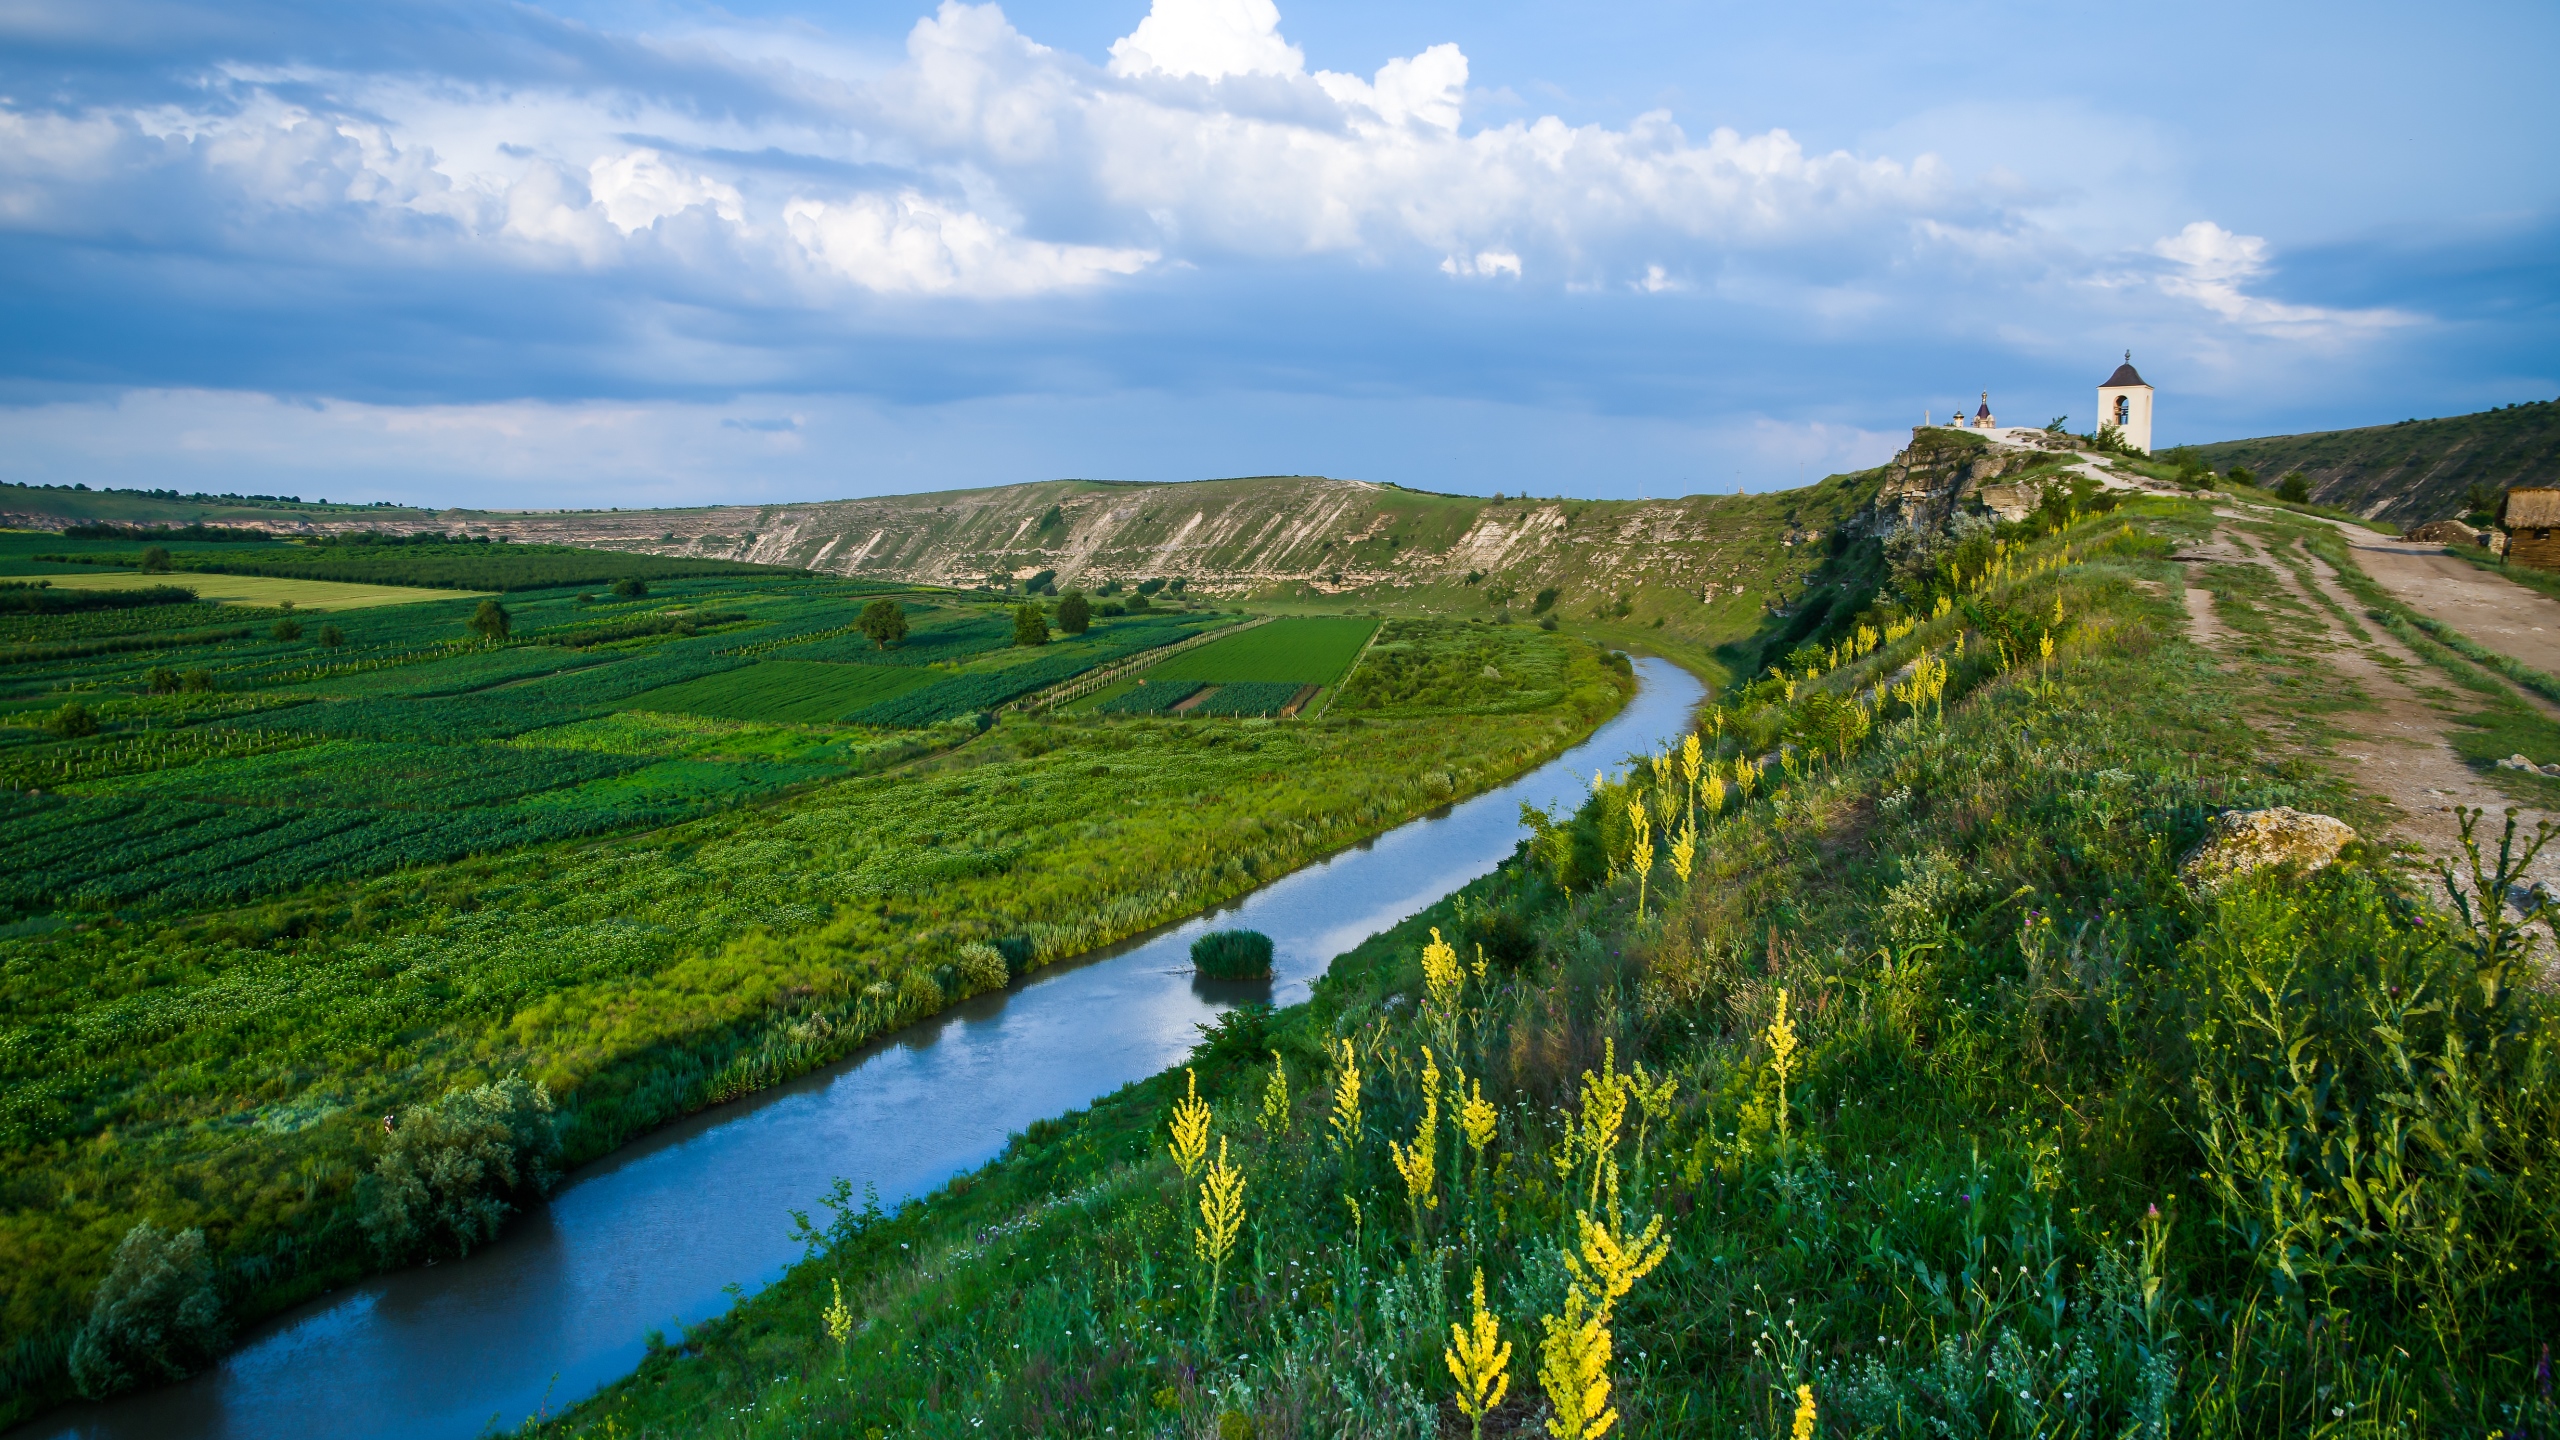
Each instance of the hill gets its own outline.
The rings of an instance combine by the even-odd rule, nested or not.
[[[2294,469],[2305,473],[2316,501],[2406,526],[2458,516],[2476,507],[2468,499],[2471,488],[2560,483],[2560,400],[2506,406],[2475,414],[2343,430],[2227,441],[2191,447],[2218,471],[2246,465],[2268,481]]]
[[[1710,495],[1637,502],[1440,495],[1363,481],[1289,475],[1157,484],[1066,480],[962,491],[786,504],[646,510],[524,512],[250,505],[235,498],[0,486],[0,518],[48,529],[79,522],[261,524],[302,533],[446,533],[647,554],[674,561],[749,561],[872,580],[967,587],[1038,584],[1098,590],[1175,579],[1197,594],[1313,608],[1390,608],[1413,614],[1558,616],[1578,626],[1700,656],[1758,634],[1766,617],[1799,613],[1842,525],[1868,504],[1882,470],[1770,495]]]

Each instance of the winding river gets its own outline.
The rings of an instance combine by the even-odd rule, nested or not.
[[[671,1335],[730,1306],[726,1287],[761,1288],[795,1258],[786,1210],[811,1207],[839,1175],[895,1204],[987,1161],[1031,1121],[1069,1111],[1178,1061],[1197,1038],[1194,1026],[1242,999],[1302,1000],[1333,957],[1485,873],[1515,848],[1520,803],[1578,805],[1593,772],[1678,734],[1704,693],[1696,679],[1661,660],[1639,659],[1637,697],[1582,745],[1522,778],[1284,877],[1219,910],[1058,966],[878,1041],[834,1066],[666,1127],[590,1166],[468,1260],[378,1276],[270,1319],[217,1367],[184,1383],[113,1402],[58,1409],[13,1432],[9,1440],[169,1440],[316,1435],[462,1440],[571,1403],[636,1366],[651,1328]],[[1243,925],[1273,937],[1276,978],[1266,987],[1198,983],[1187,972],[1188,945],[1201,931]]]

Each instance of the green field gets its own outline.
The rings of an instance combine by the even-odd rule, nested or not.
[[[163,576],[117,570],[107,572],[55,573],[44,576],[49,584],[63,588],[111,590],[136,588],[153,584],[175,584],[192,591],[207,602],[329,611],[476,597],[490,592],[429,589],[415,587],[245,575],[197,573]]]
[[[747,568],[650,578],[645,596],[619,599],[582,583],[624,562],[524,546],[441,545],[359,553],[404,602],[314,614],[245,602],[0,612],[0,1170],[0,1422],[72,1393],[68,1359],[109,1256],[138,1220],[206,1232],[223,1311],[240,1324],[371,1269],[460,1250],[468,1239],[421,1210],[420,1229],[381,1232],[381,1116],[519,1073],[549,1086],[567,1161],[591,1158],[670,1118],[786,1079],[994,983],[966,948],[1002,938],[1038,965],[1165,923],[1533,765],[1587,732],[1623,699],[1625,682],[1590,646],[1521,628],[1505,638],[1519,658],[1573,677],[1539,712],[1250,728],[1234,722],[995,717],[1016,699],[1240,618],[1165,608],[1015,648],[1011,603],[899,586],[910,635],[882,651],[854,623],[883,586]],[[63,537],[2,535],[0,569],[77,588],[155,583],[129,567],[40,561]],[[1314,625],[1252,663],[1337,670],[1369,623]],[[213,590],[242,546],[173,542],[171,582]],[[480,597],[437,593],[418,582],[466,570],[509,611],[503,639],[471,631]],[[259,585],[330,586],[307,573]]]
[[[1146,671],[1149,680],[1189,680],[1216,683],[1248,681],[1327,685],[1336,683],[1381,622],[1367,617],[1284,617],[1186,652]]]
[[[853,712],[936,682],[939,676],[919,668],[822,663],[791,660],[763,660],[744,668],[641,693],[624,704],[630,709],[669,711],[735,719],[824,724],[838,722]]]

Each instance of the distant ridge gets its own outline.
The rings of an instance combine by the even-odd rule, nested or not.
[[[2473,414],[2344,430],[2226,441],[2192,447],[2217,470],[2246,465],[2269,485],[2286,472],[2299,470],[2309,479],[2314,500],[2405,526],[2456,517],[2471,508],[2465,498],[2472,485],[2560,484],[2560,400],[2512,405]]]

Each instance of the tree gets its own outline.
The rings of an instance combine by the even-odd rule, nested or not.
[[[335,649],[344,645],[346,638],[343,631],[335,625],[324,625],[318,633],[318,643],[324,647]]]
[[[148,573],[168,573],[172,567],[171,553],[165,547],[153,546],[145,549],[141,558],[141,568]]]
[[[1023,584],[1026,594],[1055,593],[1054,580],[1056,571],[1049,569],[1042,569]]]
[[[163,1231],[146,1221],[132,1226],[115,1251],[107,1274],[92,1295],[89,1317],[74,1339],[68,1362],[73,1381],[83,1395],[98,1399],[133,1386],[138,1379],[175,1380],[218,1351],[225,1338],[220,1299],[202,1230]]]
[[[1145,593],[1131,593],[1125,603],[1124,608],[1130,614],[1147,613],[1152,607]]]
[[[2249,467],[2235,465],[2226,472],[2228,477],[2234,484],[2255,487],[2258,483],[2257,473]]]
[[[510,634],[511,615],[496,599],[486,599],[479,604],[469,622],[470,633],[483,639],[493,640],[506,638]]]
[[[210,692],[215,689],[215,680],[209,669],[196,668],[185,671],[181,678],[181,690],[190,693],[201,693]]]
[[[2276,492],[2279,499],[2292,503],[2309,503],[2311,496],[2307,478],[2300,470],[2287,472],[2279,481]]]
[[[405,1110],[367,1185],[368,1208],[361,1221],[383,1258],[397,1260],[423,1251],[465,1254],[493,1237],[517,1198],[546,1193],[556,1180],[561,1144],[554,1126],[554,1105],[544,1085],[512,1075],[488,1084],[450,1091],[433,1104]]]
[[[1091,605],[1081,590],[1071,590],[1060,601],[1057,612],[1059,627],[1065,634],[1076,635],[1086,633],[1089,628],[1091,616]]]
[[[1046,619],[1037,605],[1025,604],[1015,610],[1013,643],[1017,646],[1039,646],[1048,643],[1050,636]]]
[[[881,598],[869,602],[862,611],[857,623],[860,630],[878,649],[885,650],[901,642],[909,631],[902,604],[893,599]]]
[[[277,621],[271,629],[272,638],[281,641],[291,641],[300,638],[303,630],[300,622],[291,618],[285,618]]]
[[[180,681],[177,672],[163,667],[153,667],[146,672],[146,689],[150,694],[173,694],[179,689]]]
[[[1544,614],[1554,605],[1560,596],[1559,590],[1551,587],[1542,589],[1534,596],[1532,614]]]
[[[611,588],[616,597],[624,599],[644,598],[648,593],[646,582],[636,577],[627,577],[614,582]]]
[[[100,730],[96,716],[77,700],[64,703],[47,721],[47,728],[58,737],[65,739],[77,739],[95,735]]]

